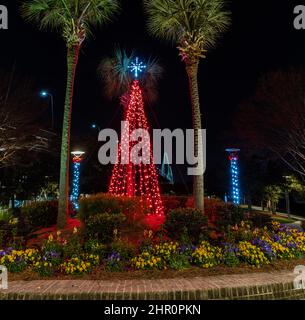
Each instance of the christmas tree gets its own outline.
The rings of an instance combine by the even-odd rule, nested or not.
[[[135,75],[136,79],[132,83],[129,98],[125,114],[125,127],[122,133],[121,141],[119,145],[118,152],[117,162],[114,167],[109,189],[109,192],[117,196],[128,196],[130,197],[139,196],[143,204],[143,208],[145,207],[150,215],[160,217],[164,216],[164,211],[159,188],[158,177],[154,163],[149,132],[149,128],[147,118],[144,109],[143,94],[138,80],[137,79],[139,74],[145,66],[137,61],[130,66]],[[137,140],[131,138],[132,134],[138,129],[144,129],[147,134],[145,134]]]

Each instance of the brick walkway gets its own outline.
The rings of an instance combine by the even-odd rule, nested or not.
[[[293,290],[293,282],[295,274],[287,272],[259,273],[232,275],[223,275],[217,276],[174,279],[138,280],[121,280],[113,281],[91,280],[48,280],[26,281],[10,281],[8,290],[0,290],[0,299],[104,299],[108,300],[123,299],[223,299],[266,299],[291,297],[296,295],[305,298],[305,290]]]

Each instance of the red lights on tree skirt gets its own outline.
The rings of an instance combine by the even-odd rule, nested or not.
[[[126,111],[125,120],[128,124],[127,130],[123,130],[120,144],[118,150],[118,159],[117,163],[114,167],[109,188],[110,193],[117,196],[128,196],[130,197],[139,196],[143,202],[143,209],[146,208],[148,212],[146,221],[149,225],[153,224],[154,229],[164,222],[164,211],[159,188],[158,177],[154,163],[151,147],[150,137],[146,136],[142,140],[136,141],[130,141],[131,133],[138,129],[144,129],[149,132],[148,122],[145,114],[142,91],[137,80],[135,80],[132,85],[129,101]],[[135,156],[142,156],[142,160],[139,164],[135,164]]]

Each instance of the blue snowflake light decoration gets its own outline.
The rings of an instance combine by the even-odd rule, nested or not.
[[[140,58],[136,57],[135,61],[131,63],[130,67],[129,65],[129,69],[130,69],[132,73],[134,73],[136,80],[139,76],[139,74],[143,72],[143,71],[146,67],[147,66],[142,63],[144,62],[139,61],[139,59]]]

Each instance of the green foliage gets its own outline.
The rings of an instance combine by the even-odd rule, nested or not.
[[[118,214],[122,212],[121,209],[118,198],[110,195],[104,194],[96,194],[98,195],[90,196],[91,197],[81,199],[80,202],[79,217],[82,221],[86,223],[87,219],[102,212],[105,213],[114,214]]]
[[[148,15],[148,28],[152,35],[177,43],[184,49],[190,49],[187,47],[196,47],[196,50],[199,50],[199,56],[204,51],[215,45],[216,41],[223,32],[227,29],[230,24],[230,12],[225,9],[225,0],[185,0],[181,1],[169,0],[144,0],[145,8]]]
[[[244,220],[245,216],[244,210],[240,207],[233,204],[227,204],[223,202],[220,202],[220,204],[217,208],[215,223],[217,227],[220,231],[222,231],[226,229],[228,225],[233,225],[238,224],[242,221]]]
[[[27,0],[22,4],[21,9],[22,16],[27,20],[36,23],[40,29],[55,29],[60,33],[69,45],[73,45],[81,42],[86,35],[90,34],[90,28],[95,25],[99,25],[111,21],[112,16],[119,11],[119,3],[115,0],[80,0],[76,1],[72,0]]]
[[[122,260],[127,261],[134,257],[136,253],[136,249],[135,246],[128,242],[118,241],[116,241],[112,243],[110,247],[111,251],[112,252],[116,252],[121,256]]]
[[[104,257],[107,251],[107,246],[99,241],[95,239],[89,239],[85,242],[84,247],[86,253],[97,255],[102,258]]]
[[[276,206],[282,196],[283,192],[280,186],[274,185],[269,185],[271,186],[266,186],[263,191],[265,200],[270,203],[271,207],[271,211],[274,212],[276,211]]]
[[[223,260],[224,264],[230,267],[235,267],[239,265],[240,263],[239,259],[238,258],[234,252],[225,252],[223,255]]]
[[[112,195],[108,194],[100,193],[80,200],[79,218],[85,223],[88,218],[97,214],[103,213],[116,214],[123,213],[126,217],[128,221],[133,223],[137,221],[141,221],[143,219],[145,212],[145,208],[142,207],[139,197],[132,197],[134,198],[126,197],[116,197]]]
[[[201,235],[207,232],[207,217],[203,215],[201,211],[196,209],[188,208],[180,208],[171,211],[167,216],[164,226],[168,236],[172,239],[184,242],[188,242],[189,241],[194,242],[198,242]]]
[[[190,267],[190,264],[189,257],[183,254],[177,254],[179,253],[172,255],[168,260],[168,266],[170,269],[179,270],[185,269]]]
[[[12,214],[11,210],[5,209],[1,209],[0,207],[0,222],[4,222],[8,223],[12,218],[13,217]]]
[[[64,248],[63,252],[65,258],[70,257],[68,258],[80,256],[83,252],[82,237],[77,233],[75,233],[69,237],[67,243],[63,248]]]
[[[126,221],[126,217],[122,214],[100,213],[89,218],[86,223],[86,232],[89,238],[99,239],[103,243],[111,243],[116,236],[117,236],[119,231],[122,227],[124,222]]]
[[[258,212],[254,212],[249,215],[249,221],[251,221],[253,226],[257,228],[259,228],[270,227],[272,223],[272,218],[270,214]]]
[[[243,221],[239,224],[233,225],[228,225],[225,232],[224,237],[226,242],[231,243],[237,243],[240,241],[250,241],[254,238],[253,231],[253,227],[251,222],[249,221],[245,222]]]
[[[44,228],[49,227],[56,224],[57,213],[58,207],[58,201],[44,201],[42,202],[35,202],[22,208],[21,213],[30,229]]]

